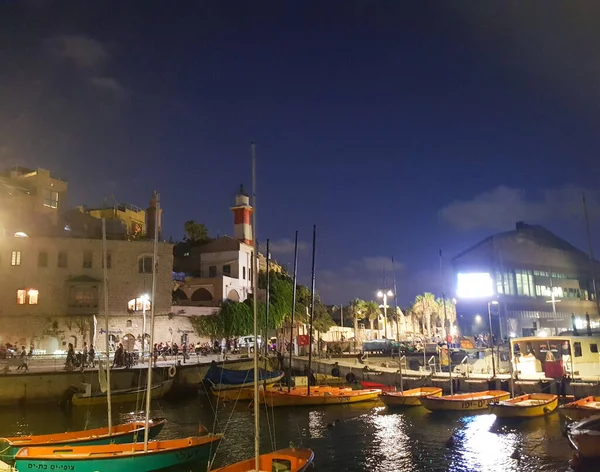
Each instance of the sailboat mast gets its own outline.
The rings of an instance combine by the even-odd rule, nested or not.
[[[442,293],[443,302],[444,318],[444,325],[445,325],[447,318],[446,301],[445,286],[443,266],[443,260],[442,251],[440,248],[439,252],[440,272],[441,279]],[[452,365],[451,355],[450,350],[450,346],[447,346],[449,372],[450,390],[450,394],[453,395]],[[450,323],[450,329],[452,329],[452,323]],[[444,326],[441,332],[445,331]],[[441,359],[440,362],[441,365]]]
[[[267,239],[266,244],[266,296],[265,319],[265,334],[264,338],[265,348],[265,356],[267,359],[269,352],[268,335],[269,315],[270,293],[270,241],[271,240]]]
[[[296,229],[295,236],[294,263],[293,270],[293,291],[292,308],[290,328],[290,342],[289,346],[290,354],[289,370],[288,379],[288,392],[292,391],[291,390],[291,381],[293,354],[294,346],[293,341],[294,319],[296,306],[297,288],[297,268],[298,246],[298,232]]]
[[[312,366],[312,357],[313,335],[314,308],[315,302],[315,271],[316,237],[316,224],[313,227],[313,240],[312,261],[312,265],[311,300],[310,322],[309,335],[309,359],[308,366],[307,389],[307,395],[310,396],[310,389]]]
[[[144,452],[148,451],[149,429],[151,398],[153,349],[154,343],[154,322],[156,294],[156,275],[158,264],[158,224],[160,212],[160,197],[157,192],[156,199],[154,230],[154,239],[152,275],[151,304],[149,351],[151,354],[148,360],[147,387],[146,390],[146,409],[144,437]]]
[[[582,192],[582,199],[584,211],[586,227],[586,231],[588,243],[590,263],[591,274],[592,278],[592,286],[594,294],[594,298],[596,302],[598,315],[600,315],[600,301],[598,298],[598,294],[596,286],[595,267],[593,249],[590,232],[589,221],[585,193]]]
[[[109,368],[110,359],[109,338],[108,300],[108,278],[107,255],[106,230],[106,219],[102,217],[102,240],[103,262],[103,287],[104,303],[105,323],[106,339],[105,343],[106,353],[106,371],[107,393],[107,401],[108,429],[109,435],[112,434],[112,416],[111,393],[110,366]],[[99,369],[101,369],[103,365],[99,364]]]
[[[259,424],[259,366],[258,359],[259,355],[257,338],[258,332],[257,300],[258,274],[258,261],[259,263],[256,234],[257,236],[256,211],[256,166],[255,143],[251,143],[252,159],[252,196],[253,218],[253,223],[252,227],[254,250],[252,270],[253,314],[254,344],[254,431],[254,439],[255,461],[254,470],[260,471],[260,447]]]

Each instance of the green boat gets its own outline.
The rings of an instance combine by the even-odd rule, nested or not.
[[[113,426],[111,430],[107,427],[78,431],[57,433],[41,435],[34,435],[0,438],[0,461],[12,464],[18,451],[22,448],[45,447],[49,446],[56,447],[68,445],[73,446],[96,445],[103,445],[113,443],[120,444],[136,442],[144,439],[145,421],[134,421],[127,423]],[[160,433],[166,423],[166,419],[156,418],[149,421],[149,438],[154,438]]]
[[[148,472],[160,470],[192,462],[200,469],[207,468],[209,461],[213,458],[222,435],[209,435],[205,436],[147,442],[147,451],[144,451],[144,443],[126,444],[114,444],[85,446],[43,447],[23,448],[15,455],[15,468],[19,471],[44,470],[51,471],[92,472]]]

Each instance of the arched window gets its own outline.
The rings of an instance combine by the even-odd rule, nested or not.
[[[126,323],[126,327],[128,327],[128,328],[132,327],[132,320],[127,320]]]
[[[130,312],[147,311],[151,309],[151,302],[148,296],[140,296],[140,297],[132,299],[128,302],[128,311]]]
[[[150,274],[153,272],[152,267],[153,256],[143,256],[138,259],[138,273],[143,274]]]

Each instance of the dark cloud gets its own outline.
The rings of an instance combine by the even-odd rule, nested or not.
[[[95,70],[103,67],[110,57],[109,50],[99,41],[86,35],[61,35],[53,38],[48,41],[52,53],[59,57],[69,61],[79,68],[84,69]]]
[[[451,203],[439,211],[440,218],[459,230],[485,229],[500,230],[511,227],[518,220],[540,223],[551,221],[563,221],[583,218],[582,192],[586,192],[586,198],[590,212],[597,213],[600,207],[597,192],[573,186],[566,186],[561,188],[540,190],[531,194],[522,189],[500,186],[488,192],[481,193],[470,200],[458,200]]]

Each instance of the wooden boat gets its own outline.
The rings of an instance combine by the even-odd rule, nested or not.
[[[230,389],[253,388],[254,369],[240,370],[227,369],[214,364],[209,368],[203,380],[204,383],[210,385],[212,389],[221,390]],[[259,368],[258,370],[260,383],[264,385],[270,385],[279,382],[284,376],[284,372],[274,372]]]
[[[315,454],[309,449],[286,448],[271,453],[259,455],[260,467],[261,472],[262,471],[305,472],[312,463]],[[255,459],[253,458],[245,461],[236,463],[222,468],[216,469],[212,472],[249,472],[254,471]]]
[[[562,405],[558,409],[561,415],[572,421],[578,421],[588,417],[600,414],[600,397],[596,396],[589,396],[579,400]]]
[[[211,393],[222,401],[252,401],[254,396],[254,391],[253,387],[249,388],[245,386],[244,388],[236,389],[228,388],[220,390],[212,389]],[[273,384],[266,386],[267,390],[277,388],[277,386]],[[262,389],[265,387],[261,385],[260,388]]]
[[[596,415],[579,421],[568,426],[566,432],[571,446],[581,458],[596,460],[600,459],[600,415]]]
[[[431,411],[472,411],[488,409],[490,402],[508,400],[510,397],[510,393],[505,391],[497,390],[488,390],[481,392],[440,396],[433,396],[421,398],[421,404],[427,409]]]
[[[88,446],[24,447],[15,455],[15,468],[20,471],[31,470],[43,470],[89,472],[107,471],[116,472],[148,472],[193,462],[200,468],[206,468],[222,436],[217,434],[200,437],[193,437],[149,442],[147,446],[147,452],[144,452],[145,443],[96,445]]]
[[[99,445],[113,443],[121,444],[132,442],[138,439],[143,439],[145,423],[141,420],[113,426],[110,435],[107,427],[78,431],[39,435],[34,435],[0,438],[0,460],[9,463],[14,462],[15,455],[23,447],[58,446],[67,445]],[[158,435],[166,423],[166,419],[158,418],[150,420],[149,435],[152,439]]]
[[[402,391],[404,392],[384,392],[379,395],[380,400],[389,408],[392,407],[396,407],[421,406],[421,399],[430,396],[434,396],[438,397],[442,395],[442,389],[435,387],[423,387]]]
[[[508,400],[491,403],[491,411],[499,418],[526,418],[544,416],[553,412],[558,406],[558,395],[539,393],[532,393],[519,396]]]
[[[136,402],[146,394],[146,388],[136,388],[132,389],[115,390],[111,391],[111,403],[131,403]],[[74,394],[71,400],[72,404],[76,406],[96,406],[98,405],[107,406],[107,393],[99,392],[90,395],[83,393],[78,393]],[[174,381],[170,379],[153,386],[151,390],[151,399],[159,399],[166,395],[171,389]]]
[[[383,391],[381,392],[396,392],[396,386],[392,386],[370,381],[361,381],[360,383],[363,389],[379,389]]]
[[[309,395],[307,387],[293,388],[288,393],[287,389],[281,390],[274,389],[261,392],[261,403],[265,403],[269,406],[273,407],[280,406],[309,406],[339,404],[344,404],[375,400],[382,391],[377,389],[363,390],[353,390],[350,388],[328,387],[311,387]]]

